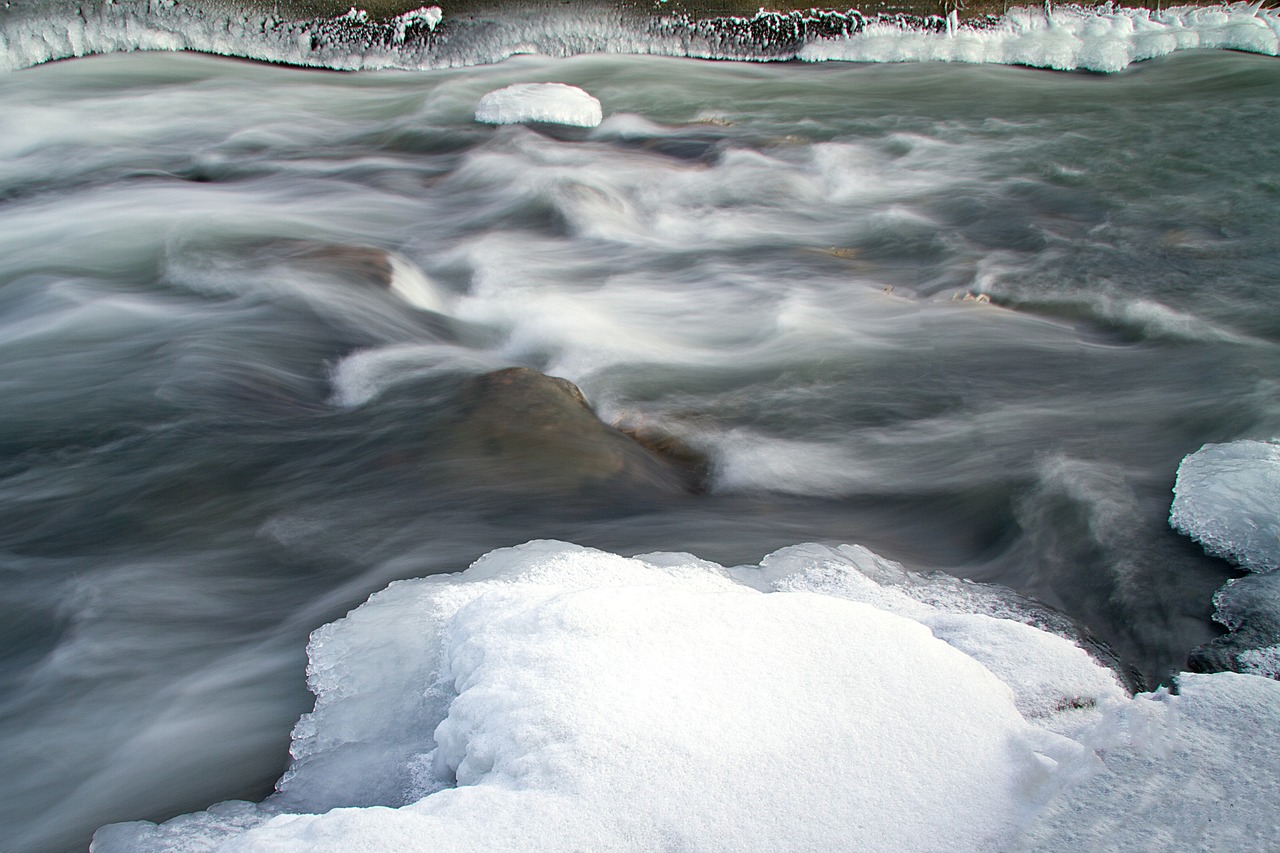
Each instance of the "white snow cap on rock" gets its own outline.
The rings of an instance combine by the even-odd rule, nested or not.
[[[520,83],[491,92],[482,97],[475,112],[475,121],[491,124],[511,124],[529,122],[540,122],[583,127],[594,127],[600,124],[603,115],[600,101],[582,89],[562,83]]]

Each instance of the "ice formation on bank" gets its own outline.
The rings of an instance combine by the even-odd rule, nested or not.
[[[95,835],[94,853],[183,851],[650,850],[1002,849],[1026,842],[1085,842],[1111,821],[1130,833],[1196,833],[1180,795],[1147,803],[1146,786],[1230,794],[1193,813],[1225,815],[1213,831],[1232,842],[1275,830],[1280,808],[1280,746],[1261,734],[1280,724],[1280,684],[1246,675],[1188,676],[1179,697],[1162,691],[1129,699],[1112,674],[1066,640],[1025,624],[977,612],[1005,601],[995,589],[909,572],[862,549],[800,546],[773,554],[758,567],[723,568],[682,553],[627,558],[562,543],[536,542],[490,553],[461,574],[397,582],[311,637],[308,674],[317,705],[295,726],[292,765],[265,804],[226,803],[158,825],[142,822],[106,826]]]
[[[1024,65],[1061,70],[1119,71],[1132,63],[1188,49],[1230,49],[1280,56],[1280,11],[1239,3],[1208,8],[1176,7],[1160,10],[1122,8],[1040,7],[1015,8],[990,26],[965,26],[950,18],[945,29],[906,28],[885,22],[871,22],[857,34],[833,39],[814,40],[799,51],[799,58],[809,61],[839,60],[884,62],[935,61]]]
[[[1210,444],[1187,456],[1179,466],[1169,524],[1202,544],[1208,553],[1233,561],[1254,572],[1270,572],[1280,568],[1280,444],[1248,440],[1221,444]]]
[[[1161,10],[1063,7],[1013,8],[1002,18],[960,22],[953,16],[924,18],[815,10],[788,13],[759,11],[755,16],[696,19],[682,15],[631,16],[609,2],[539,7],[538,14],[484,15],[478,20],[442,16],[439,6],[424,7],[383,22],[357,8],[334,18],[294,20],[250,6],[126,0],[50,3],[8,5],[0,19],[0,70],[13,70],[57,59],[133,50],[188,50],[307,66],[348,70],[385,68],[422,69],[483,65],[523,53],[564,56],[598,53],[644,54],[739,60],[949,61],[1018,64],[1049,68],[1116,71],[1132,63],[1186,49],[1220,48],[1280,56],[1280,10],[1243,3],[1217,7],[1174,7]]]
[[[583,127],[597,127],[602,121],[602,107],[598,100],[580,88],[560,83],[523,83],[513,85],[488,93],[481,98],[475,112],[475,121],[491,124],[511,124],[537,122]]]

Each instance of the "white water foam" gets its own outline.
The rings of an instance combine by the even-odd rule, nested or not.
[[[475,113],[476,121],[491,124],[512,124],[538,122],[590,128],[598,126],[602,120],[602,108],[599,100],[580,88],[560,83],[520,83],[490,92],[481,98]]]
[[[466,374],[481,374],[508,366],[506,362],[469,349],[451,344],[401,344],[391,346],[358,350],[340,359],[332,369],[330,377],[332,387],[331,404],[346,407],[365,405],[396,385],[417,380]]]
[[[1175,7],[1166,10],[1063,7],[1013,9],[991,26],[950,26],[942,31],[906,28],[886,23],[871,23],[856,35],[812,42],[799,51],[799,58],[808,61],[839,60],[881,62],[934,61],[1023,65],[1062,70],[1118,71],[1133,63],[1186,49],[1228,49],[1280,56],[1280,10],[1261,8],[1261,4],[1239,4],[1207,8]]]
[[[825,26],[798,13],[759,13],[754,17],[696,21],[679,16],[636,19],[606,8],[543,10],[538,14],[468,23],[444,18],[438,7],[425,7],[380,23],[358,8],[335,19],[296,21],[254,12],[228,12],[165,0],[144,3],[103,1],[59,8],[9,9],[0,25],[0,70],[13,70],[57,59],[133,50],[188,50],[308,66],[350,70],[387,68],[422,69],[489,64],[520,53],[565,56],[604,52],[747,60],[950,61],[1031,65],[1044,68],[1117,71],[1132,63],[1185,49],[1216,48],[1280,55],[1280,11],[1244,3],[1212,8],[1175,7],[1163,10],[1061,7],[1011,10],[1000,20],[958,23],[954,16],[946,20],[867,19],[857,14],[842,15],[835,31],[849,34],[821,40],[808,34]]]
[[[1169,522],[1173,527],[1200,542],[1208,553],[1230,560],[1253,572],[1270,572],[1280,568],[1280,444],[1248,440],[1220,444],[1210,444],[1187,456],[1179,467]]]

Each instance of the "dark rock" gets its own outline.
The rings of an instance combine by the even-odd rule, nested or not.
[[[705,474],[705,464],[695,464],[691,454],[678,453],[658,443],[650,447],[599,420],[576,385],[566,379],[551,377],[531,369],[515,367],[473,377],[459,393],[457,417],[448,424],[440,449],[451,479],[520,494],[652,496],[685,494],[702,490],[699,471]]]
[[[680,474],[687,491],[696,494],[705,493],[711,470],[710,459],[679,437],[657,426],[647,424],[640,426],[617,426],[620,431],[663,460]]]

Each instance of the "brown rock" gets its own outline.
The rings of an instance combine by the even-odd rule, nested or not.
[[[459,395],[459,415],[449,426],[449,435],[440,448],[453,477],[515,493],[675,495],[698,491],[693,465],[659,446],[649,447],[599,420],[576,385],[566,379],[551,377],[534,370],[515,367],[478,376],[468,382]]]

